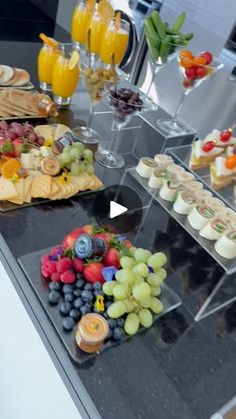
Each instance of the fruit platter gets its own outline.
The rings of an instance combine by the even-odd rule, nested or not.
[[[21,266],[63,342],[74,361],[80,364],[99,353],[130,338],[136,334],[151,327],[156,319],[165,313],[179,306],[182,302],[171,289],[164,283],[168,273],[164,267],[168,261],[165,254],[161,252],[152,253],[142,248],[136,248],[125,236],[117,234],[110,228],[103,229],[96,225],[87,225],[77,228],[67,235],[59,246],[22,256],[18,259]]]
[[[67,199],[75,195],[91,191],[100,190],[103,186],[102,182],[94,175],[93,152],[85,147],[72,132],[67,126],[61,124],[51,125],[38,125],[34,127],[28,123],[11,122],[10,124],[5,121],[0,121],[0,210],[3,211],[41,203],[46,200],[56,200]]]

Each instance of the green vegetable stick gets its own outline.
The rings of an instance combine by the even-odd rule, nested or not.
[[[160,16],[158,12],[156,10],[152,12],[151,15],[150,15],[155,27],[156,31],[160,38],[161,39],[165,37],[165,25],[162,21]]]
[[[163,63],[165,63],[166,62],[170,52],[171,46],[170,42],[171,42],[170,36],[166,35],[164,39],[161,41],[160,50],[160,56]]]
[[[175,31],[179,31],[182,26],[184,22],[186,17],[186,13],[184,12],[180,14],[176,20],[171,28],[171,29]]]

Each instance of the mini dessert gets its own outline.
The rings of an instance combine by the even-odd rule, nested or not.
[[[158,165],[159,166],[164,167],[162,168],[166,168],[169,165],[175,162],[173,160],[170,156],[163,154],[156,154],[154,157],[154,159]]]
[[[170,178],[175,178],[177,173],[181,173],[179,172],[185,173],[185,169],[182,167],[174,163],[171,164],[166,167],[167,174],[168,174]]]
[[[175,199],[177,192],[183,188],[182,184],[180,182],[173,180],[165,180],[164,179],[163,184],[159,192],[160,197],[164,200],[171,202],[173,202]]]
[[[205,198],[206,199],[213,196],[212,192],[211,192],[208,190],[204,189],[200,191],[199,195],[199,199],[203,202],[205,202]]]
[[[228,158],[221,156],[216,158],[214,163],[211,164],[210,167],[211,187],[216,190],[220,189],[230,184],[233,180],[236,175],[236,155],[234,155],[227,157]]]
[[[193,180],[188,182],[184,185],[185,189],[193,193],[195,193],[201,191],[201,194],[203,189],[203,184],[201,182]]]
[[[236,138],[234,138],[232,134],[235,127],[235,125],[233,125],[233,127],[226,130],[222,131],[215,130],[218,134],[215,139],[215,142],[217,146],[224,147],[235,146],[236,144]]]
[[[229,224],[222,218],[218,217],[208,223],[200,230],[199,234],[203,237],[210,240],[216,240],[224,233],[229,229]]]
[[[225,208],[225,204],[219,199],[214,197],[209,197],[204,200],[204,201],[206,205],[212,207],[215,211],[219,212],[218,211],[222,212],[220,211]]]
[[[197,205],[199,201],[198,200],[196,196],[192,193],[187,191],[179,191],[177,197],[176,201],[174,203],[173,207],[176,213],[180,214],[185,215],[189,214],[193,207]]]
[[[155,168],[149,179],[148,186],[154,189],[158,189],[162,187],[163,183],[163,182],[167,177],[166,171],[163,169],[161,169],[157,168],[156,170]]]
[[[215,217],[216,213],[213,209],[204,205],[196,205],[198,206],[194,207],[188,215],[188,220],[192,228],[196,229],[197,230],[201,230],[209,221]]]
[[[219,156],[224,153],[224,149],[225,148],[216,146],[215,142],[212,140],[207,141],[207,142],[200,140],[199,140],[192,143],[192,149],[190,158],[189,167],[193,170],[198,170],[209,166],[210,163],[214,161],[217,156]]]
[[[227,259],[233,259],[236,255],[236,230],[231,230],[222,235],[216,242],[214,246],[215,249],[218,254],[223,257]]]
[[[221,210],[221,216],[230,224],[233,229],[236,229],[236,213],[233,209],[226,207]]]
[[[178,181],[182,183],[186,183],[190,181],[193,181],[195,178],[196,177],[192,174],[186,171],[184,172],[177,172],[176,177]]]
[[[157,169],[157,164],[154,160],[154,159],[147,157],[142,157],[139,162],[136,168],[137,173],[142,177],[147,178],[149,178],[153,172],[156,167]]]
[[[109,327],[107,322],[104,317],[98,314],[94,313],[90,313],[83,316],[82,317],[78,325],[78,328],[76,334],[76,342],[80,349],[88,353],[94,353],[100,350],[107,335],[109,331]]]
[[[57,175],[60,171],[60,164],[56,157],[50,156],[52,157],[45,157],[40,161],[41,170],[43,173],[48,175],[53,176]]]

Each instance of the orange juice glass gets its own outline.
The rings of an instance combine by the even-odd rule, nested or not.
[[[114,54],[115,62],[116,65],[119,65],[123,58],[127,48],[129,39],[129,23],[121,19],[120,26],[117,30],[113,21],[109,25],[103,37],[102,42],[100,53],[100,58],[104,63],[111,64],[112,62],[112,54]]]
[[[75,8],[72,16],[71,27],[71,35],[73,47],[79,51],[81,45],[85,45],[87,41],[87,35],[89,26],[91,22],[94,10],[94,5],[93,1],[80,0]]]
[[[58,47],[57,46],[53,47],[46,44],[44,44],[40,50],[38,57],[38,76],[40,84],[40,88],[45,91],[51,91],[52,79],[53,69],[57,58],[59,53]]]
[[[98,13],[95,13],[92,19],[89,27],[91,30],[90,47],[91,53],[98,55],[100,54],[101,46],[103,37],[106,30],[109,22],[105,21]]]
[[[70,104],[71,98],[75,92],[79,77],[80,72],[79,63],[78,61],[71,69],[70,64],[70,60],[73,50],[69,45],[68,45],[63,48],[56,61],[54,66],[52,80],[52,89],[54,101],[59,105],[66,106]]]

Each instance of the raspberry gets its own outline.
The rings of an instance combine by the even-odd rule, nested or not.
[[[68,270],[72,267],[72,263],[71,259],[67,258],[69,257],[65,257],[56,262],[56,266],[57,272],[62,273]]]
[[[49,279],[50,279],[51,275],[49,271],[45,269],[45,267],[43,264],[41,267],[41,272],[44,277],[44,278]]]
[[[77,272],[79,273],[83,272],[84,268],[84,264],[82,260],[76,257],[75,257],[72,262],[73,269]]]
[[[56,272],[56,262],[51,260],[48,261],[43,264],[43,268],[49,272],[51,274],[55,272]]]
[[[60,273],[56,272],[53,272],[51,275],[51,280],[55,282],[60,282]]]
[[[75,282],[76,278],[75,274],[71,271],[69,270],[67,270],[60,275],[60,280],[65,283],[67,284],[71,284]]]
[[[49,255],[45,255],[41,256],[41,263],[43,264],[49,260]]]

